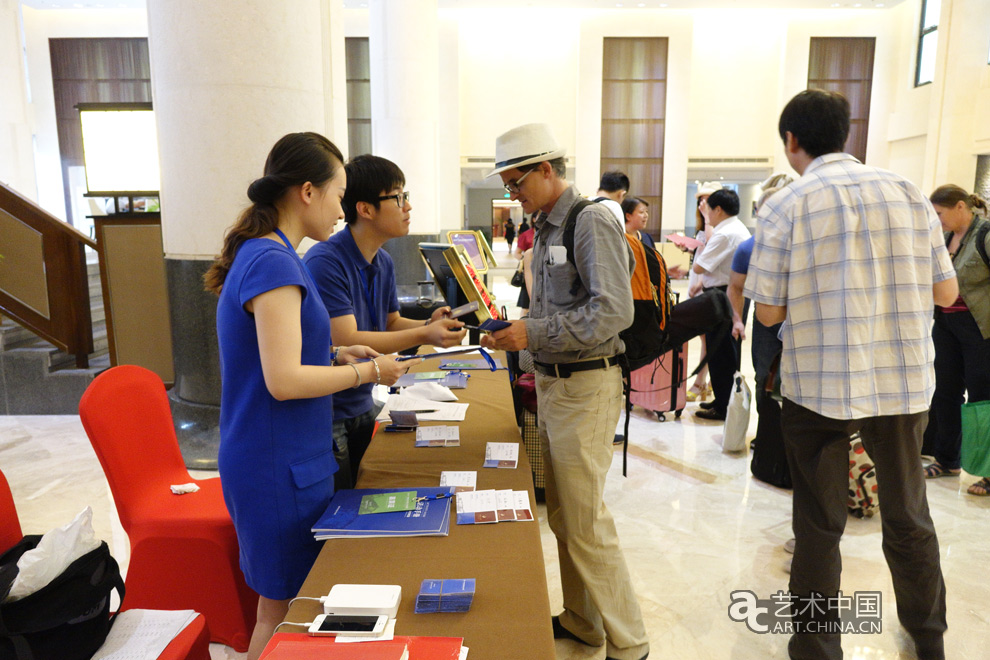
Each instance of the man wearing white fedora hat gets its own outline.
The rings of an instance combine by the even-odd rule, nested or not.
[[[606,645],[606,657],[613,660],[641,660],[648,656],[649,644],[641,614],[617,537],[613,519],[603,502],[604,482],[612,460],[614,434],[621,409],[622,383],[617,358],[625,349],[617,334],[632,323],[633,309],[630,279],[635,263],[623,233],[606,207],[581,198],[576,189],[565,181],[564,154],[546,124],[528,124],[508,131],[496,139],[496,167],[489,175],[499,174],[512,199],[521,202],[525,213],[541,212],[535,223],[536,238],[533,250],[533,281],[529,316],[483,338],[485,347],[506,350],[528,348],[535,358],[540,437],[544,456],[548,521],[557,539],[564,609],[552,622],[555,638],[567,638],[592,646]],[[573,223],[573,253],[563,245],[566,225]]]

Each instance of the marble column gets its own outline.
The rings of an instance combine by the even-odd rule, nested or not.
[[[385,248],[395,260],[397,284],[410,285],[423,278],[426,272],[417,249],[419,241],[438,241],[440,228],[459,228],[459,222],[441,222],[439,195],[441,176],[439,152],[440,75],[438,0],[372,0],[369,4],[369,43],[371,107],[372,153],[393,160],[406,173],[406,187],[412,194],[411,233],[406,237],[389,241]]]
[[[324,91],[332,70],[324,53],[330,9],[342,0],[298,0],[288,3],[259,0],[147,0],[154,108],[156,112],[162,177],[161,192],[164,244],[170,303],[176,386],[169,393],[180,443],[187,466],[215,470],[219,438],[220,375],[215,327],[216,297],[203,290],[202,277],[221,247],[224,233],[248,202],[246,190],[251,181],[262,175],[265,158],[273,143],[285,133],[303,131],[327,133],[329,117]]]
[[[0,181],[30,199],[37,200],[31,129],[28,114],[28,102],[19,0],[0,0],[0,88],[3,92],[3,100],[0,104]]]

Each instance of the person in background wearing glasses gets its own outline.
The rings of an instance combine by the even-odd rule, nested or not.
[[[312,275],[330,317],[331,333],[335,345],[368,345],[383,353],[393,353],[423,344],[447,347],[460,344],[466,333],[461,322],[448,318],[449,307],[438,308],[427,322],[400,317],[392,257],[381,247],[390,239],[405,236],[409,233],[411,204],[408,190],[404,192],[405,177],[400,168],[388,159],[362,154],[350,160],[345,166],[348,184],[342,201],[346,227],[310,249],[303,260]],[[354,488],[360,462],[371,440],[378,409],[372,396],[374,383],[368,384],[334,395],[333,406],[334,416],[333,433],[336,458],[341,467],[337,481],[337,489]]]
[[[565,150],[559,147],[547,124],[528,124],[509,131],[496,139],[496,169],[512,199],[520,202],[526,214],[539,210],[532,264],[532,297],[529,316],[481,339],[484,347],[510,351],[527,348],[534,355],[541,446],[544,457],[548,522],[557,539],[564,610],[551,620],[554,636],[593,646],[606,645],[606,657],[615,660],[640,660],[648,656],[649,644],[641,613],[620,546],[613,519],[603,501],[604,484],[613,454],[612,444],[622,402],[621,372],[616,359],[625,349],[618,336],[634,319],[630,277],[636,263],[623,233],[605,205],[593,203],[580,210],[574,222],[573,264],[563,243],[565,220],[581,196],[565,179]]]

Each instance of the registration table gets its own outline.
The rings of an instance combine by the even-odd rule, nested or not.
[[[452,511],[449,537],[330,539],[324,546],[299,595],[314,597],[326,595],[335,583],[398,584],[403,592],[395,629],[397,635],[462,637],[469,650],[469,660],[521,659],[536,660],[555,658],[547,587],[538,521],[493,523],[458,526]],[[482,468],[487,442],[522,442],[515,421],[507,371],[502,369],[495,372],[471,370],[467,388],[454,391],[461,401],[470,404],[463,422],[436,422],[460,427],[460,447],[414,448],[415,433],[378,433],[364,456],[358,480],[358,488],[438,487],[441,470],[477,471],[477,489],[527,490],[535,517],[536,511],[530,465],[521,445],[517,469]],[[476,578],[476,593],[470,610],[465,613],[414,614],[415,599],[423,579],[452,579]],[[285,621],[310,621],[322,611],[319,602],[295,601]],[[413,371],[435,370],[438,364],[432,359],[417,366]],[[498,356],[504,366],[505,355]]]

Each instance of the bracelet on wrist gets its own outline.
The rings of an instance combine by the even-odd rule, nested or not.
[[[360,373],[357,367],[354,363],[350,363],[347,365],[353,369],[356,376],[356,381],[354,387],[359,387],[362,383],[362,378]]]
[[[376,379],[375,381],[376,385],[381,383],[381,372],[376,360],[374,358],[371,362],[374,367],[376,375]]]

